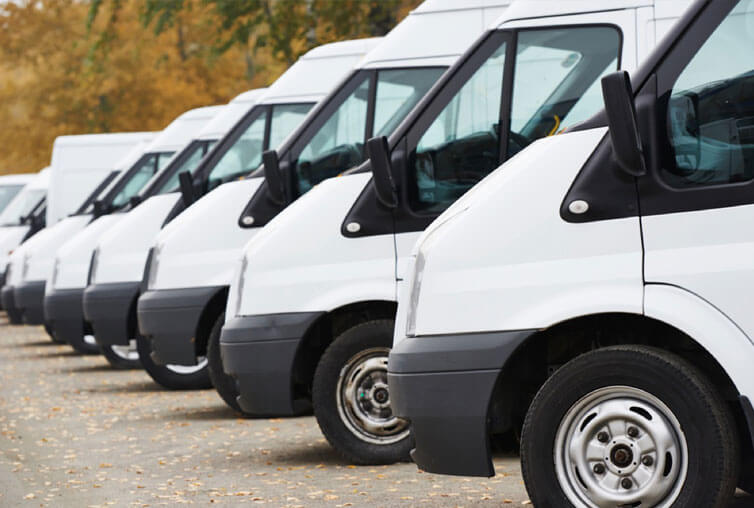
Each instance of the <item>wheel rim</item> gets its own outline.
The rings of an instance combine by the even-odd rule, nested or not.
[[[388,445],[398,442],[407,437],[409,433],[408,422],[393,415],[390,405],[390,400],[387,382],[387,365],[389,348],[374,348],[359,353],[351,358],[341,370],[336,390],[337,406],[340,418],[354,435],[365,442],[382,445]]]
[[[110,346],[111,351],[118,357],[124,360],[131,361],[138,361],[139,357],[136,340],[130,340],[128,345],[114,345]]]
[[[206,357],[197,357],[197,364],[191,366],[172,364],[167,364],[165,367],[172,372],[181,375],[188,375],[196,373],[202,370],[208,365],[208,361]]]
[[[686,439],[677,418],[663,402],[649,393],[633,387],[613,386],[597,390],[584,397],[573,405],[560,423],[555,440],[555,461],[557,478],[564,493],[574,505],[586,505],[591,507],[644,506],[667,507],[678,497],[687,473],[688,459]]]

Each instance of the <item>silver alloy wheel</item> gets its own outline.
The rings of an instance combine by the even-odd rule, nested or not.
[[[135,361],[139,360],[139,356],[135,339],[131,339],[128,345],[114,345],[110,346],[111,351],[117,356],[125,360],[131,361]]]
[[[668,507],[677,499],[686,478],[688,463],[687,443],[679,422],[670,409],[660,400],[646,391],[626,386],[612,386],[595,390],[575,403],[565,415],[556,433],[554,457],[558,481],[564,493],[575,506],[603,507],[638,506]]]
[[[197,364],[189,366],[185,365],[170,364],[164,365],[167,369],[177,374],[182,375],[189,375],[198,372],[204,368],[208,365],[208,361],[206,357],[197,357]]]
[[[387,382],[387,364],[390,348],[373,348],[361,352],[349,359],[341,370],[336,389],[337,406],[340,418],[354,435],[365,442],[381,445],[389,445],[400,441],[409,435],[408,421],[395,417],[392,413]]]

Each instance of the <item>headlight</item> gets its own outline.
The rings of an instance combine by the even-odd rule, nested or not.
[[[87,280],[87,286],[93,284],[95,280],[99,254],[99,248],[95,248],[93,251],[90,262]]]
[[[21,275],[21,280],[26,280],[29,268],[31,255],[29,253],[25,253],[27,254],[24,254]]]
[[[56,285],[58,275],[60,262],[59,258],[56,257],[54,261],[52,274],[51,279],[53,289]]]
[[[158,266],[159,255],[161,248],[161,244],[156,244],[151,250],[147,262],[146,270],[148,270],[147,277],[147,289],[152,289],[156,285],[156,281]]]
[[[239,274],[237,278],[236,290],[234,293],[235,299],[235,303],[233,311],[233,315],[236,316],[240,315],[241,303],[245,281],[245,273],[247,269],[248,265],[248,260],[246,254],[242,258],[240,265],[240,270]]]
[[[417,251],[417,254],[413,270],[413,276],[409,298],[406,319],[406,335],[413,338],[416,334],[416,329],[417,309],[420,296],[427,255],[437,237],[437,232],[442,229],[450,222],[463,213],[462,212],[468,208],[464,208],[459,210],[454,214],[449,217],[446,217],[444,221],[433,229],[423,240]]]

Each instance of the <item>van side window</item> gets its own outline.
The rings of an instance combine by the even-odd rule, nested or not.
[[[301,103],[299,104],[281,104],[272,106],[272,111],[270,123],[270,132],[268,144],[270,149],[275,149],[280,146],[287,136],[291,134],[300,124],[313,106],[313,103]]]
[[[498,165],[500,145],[500,113],[504,66],[507,43],[503,42],[472,76],[439,114],[420,139],[410,161],[415,187],[409,195],[412,208],[423,211],[441,211]]]
[[[257,168],[261,163],[262,154],[264,150],[264,138],[267,115],[266,110],[262,108],[256,108],[256,115],[247,125],[244,131],[228,149],[212,169],[209,175],[209,190],[221,183],[246,174]]]
[[[375,73],[364,73],[362,81],[344,100],[302,150],[296,165],[296,182],[298,195],[302,195],[323,180],[337,175],[362,163],[366,158],[364,146],[366,139],[373,135],[388,135],[405,117],[438,79],[445,69],[440,67],[381,70]]]
[[[173,152],[163,152],[153,154],[143,160],[139,166],[132,171],[122,188],[112,199],[111,206],[115,209],[119,209],[128,203],[131,198],[137,195],[148,181],[158,172],[166,166],[167,162],[174,156]]]
[[[678,77],[670,93],[660,99],[667,105],[666,126],[668,142],[664,150],[660,177],[672,187],[688,188],[744,182],[754,179],[754,54],[750,49],[754,44],[754,0],[742,0],[711,35]]]
[[[590,117],[603,107],[600,80],[606,74],[617,70],[621,44],[621,36],[619,30],[610,26],[584,26],[566,28],[522,31],[519,36],[516,52],[509,138],[507,156],[511,157],[537,139],[556,134],[569,127]]]

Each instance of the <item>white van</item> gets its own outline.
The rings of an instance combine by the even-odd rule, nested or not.
[[[136,146],[153,138],[154,133],[147,132],[71,135],[57,137],[53,145],[48,188],[45,204],[45,232],[59,221],[68,215],[74,213],[88,203],[90,195],[110,184],[117,174],[114,167],[122,158],[132,152]],[[14,312],[22,312],[16,297],[16,287],[22,283],[25,277],[24,271],[29,269],[22,252],[32,247],[37,241],[44,243],[44,233],[40,232],[16,249],[9,258],[8,265],[11,275],[6,277],[6,283],[2,291],[4,309],[14,309]],[[39,324],[42,320],[42,310],[40,306],[36,315],[28,316],[33,322]],[[45,286],[39,284],[31,292],[41,299]]]
[[[364,142],[373,135],[390,133],[413,108],[444,72],[502,10],[509,1],[490,1],[453,2],[429,0],[413,11],[377,45],[295,134],[264,165],[265,174],[276,173],[279,166],[283,175],[272,184],[261,178],[254,179],[245,189],[227,188],[209,196],[159,235],[156,242],[147,279],[147,290],[138,301],[138,323],[153,352],[151,359],[159,365],[175,364],[202,369],[196,374],[197,382],[161,383],[171,387],[207,386],[208,376],[226,402],[237,410],[235,382],[223,374],[219,351],[219,333],[223,322],[230,281],[244,245],[267,222],[294,200],[322,181],[362,164],[366,158]],[[454,37],[446,37],[451,29]]]
[[[437,219],[416,243],[401,296],[388,380],[396,414],[410,419],[416,443],[415,462],[427,472],[487,476],[493,475],[489,435],[511,429],[520,436],[523,475],[534,506],[727,506],[737,483],[747,491],[753,488],[754,376],[753,315],[750,306],[754,277],[752,258],[754,203],[754,140],[747,129],[754,118],[754,57],[749,51],[730,51],[754,44],[754,0],[710,0],[697,2],[630,80],[625,73],[613,74],[603,81],[606,113],[563,135],[539,141],[491,175]]]
[[[376,463],[407,459],[411,441],[408,424],[392,415],[387,380],[387,358],[392,341],[396,304],[396,283],[403,278],[411,247],[424,228],[459,197],[501,163],[537,139],[571,128],[602,108],[599,78],[621,66],[633,69],[659,31],[688,4],[679,2],[614,0],[608,10],[598,11],[592,2],[568,1],[551,2],[525,1],[514,3],[389,138],[369,140],[371,173],[364,168],[324,183],[275,219],[247,245],[237,278],[233,281],[221,339],[223,366],[237,381],[240,407],[253,414],[294,414],[299,408],[312,405],[321,429],[330,442],[351,462]]]
[[[5,191],[0,190],[0,194],[14,194],[0,212],[0,288],[4,285],[5,275],[9,254],[30,234],[29,214],[45,200],[49,178],[49,168],[45,168],[38,173],[5,177],[0,177],[0,186],[3,186],[4,178],[12,178]]]
[[[9,271],[11,254],[25,241],[44,228],[46,221],[46,198],[50,173],[50,168],[46,167],[38,173],[35,177],[13,200],[0,215],[0,264],[2,271],[0,290],[0,308],[6,312],[9,322],[15,325],[22,324],[22,316],[13,303],[12,299],[13,291],[1,292],[10,277]]]
[[[93,253],[100,240],[111,234],[119,241],[128,243],[128,248],[119,253],[133,263],[133,251],[142,243],[147,232],[142,228],[120,227],[120,223],[125,221],[128,226],[133,226],[133,217],[148,217],[157,229],[170,208],[175,204],[181,173],[195,171],[203,159],[217,143],[258,101],[265,89],[255,89],[240,94],[223,107],[202,126],[199,132],[177,152],[164,169],[159,172],[132,198],[130,203],[110,214],[105,225],[94,222],[83,232],[58,250],[58,262],[56,266],[55,289],[65,289],[61,284],[68,284],[66,290],[70,295],[68,309],[59,319],[61,326],[68,329],[67,333],[79,338],[82,333],[89,342],[86,349],[93,349],[95,338],[91,325],[86,318],[86,310],[82,309],[84,292],[96,263]],[[132,368],[140,366],[137,355],[129,350],[128,346],[98,344],[99,349],[115,368]],[[109,336],[108,322],[99,320],[97,327],[99,336]],[[163,214],[153,206],[159,203],[163,204]],[[78,300],[78,306],[74,304],[73,300]],[[63,318],[69,323],[63,325]]]
[[[152,197],[131,213],[102,237],[93,255],[90,282],[84,296],[84,312],[94,331],[95,338],[111,362],[117,356],[122,358],[116,362],[134,360],[136,331],[136,304],[149,251],[158,232],[184,209],[186,204],[217,187],[246,189],[250,181],[241,179],[258,168],[263,150],[276,146],[298,126],[312,107],[347,74],[377,40],[365,39],[329,44],[313,49],[304,55],[267,89],[255,105],[212,150],[192,173],[182,170],[184,195],[174,192]],[[162,368],[167,376],[175,370],[181,375],[186,373],[179,365]],[[241,192],[242,205],[249,198]]]
[[[165,168],[176,152],[180,150],[214,117],[221,111],[222,106],[211,106],[194,109],[181,114],[174,120],[148,144],[139,148],[136,157],[123,161],[121,174],[107,187],[102,190],[91,204],[80,212],[55,225],[45,233],[46,243],[37,244],[34,251],[27,251],[30,268],[26,280],[34,281],[31,285],[46,281],[41,300],[27,301],[18,301],[18,305],[30,314],[36,314],[36,310],[27,310],[40,305],[44,312],[44,322],[58,342],[70,344],[75,350],[84,353],[100,352],[93,339],[84,339],[92,333],[85,333],[82,309],[82,298],[87,279],[92,250],[99,236],[117,222],[123,215],[112,213],[138,205],[138,194],[144,186]]]
[[[35,175],[33,174],[10,174],[6,175],[0,175],[0,214],[4,210],[15,197],[21,192],[24,187],[34,179]]]

